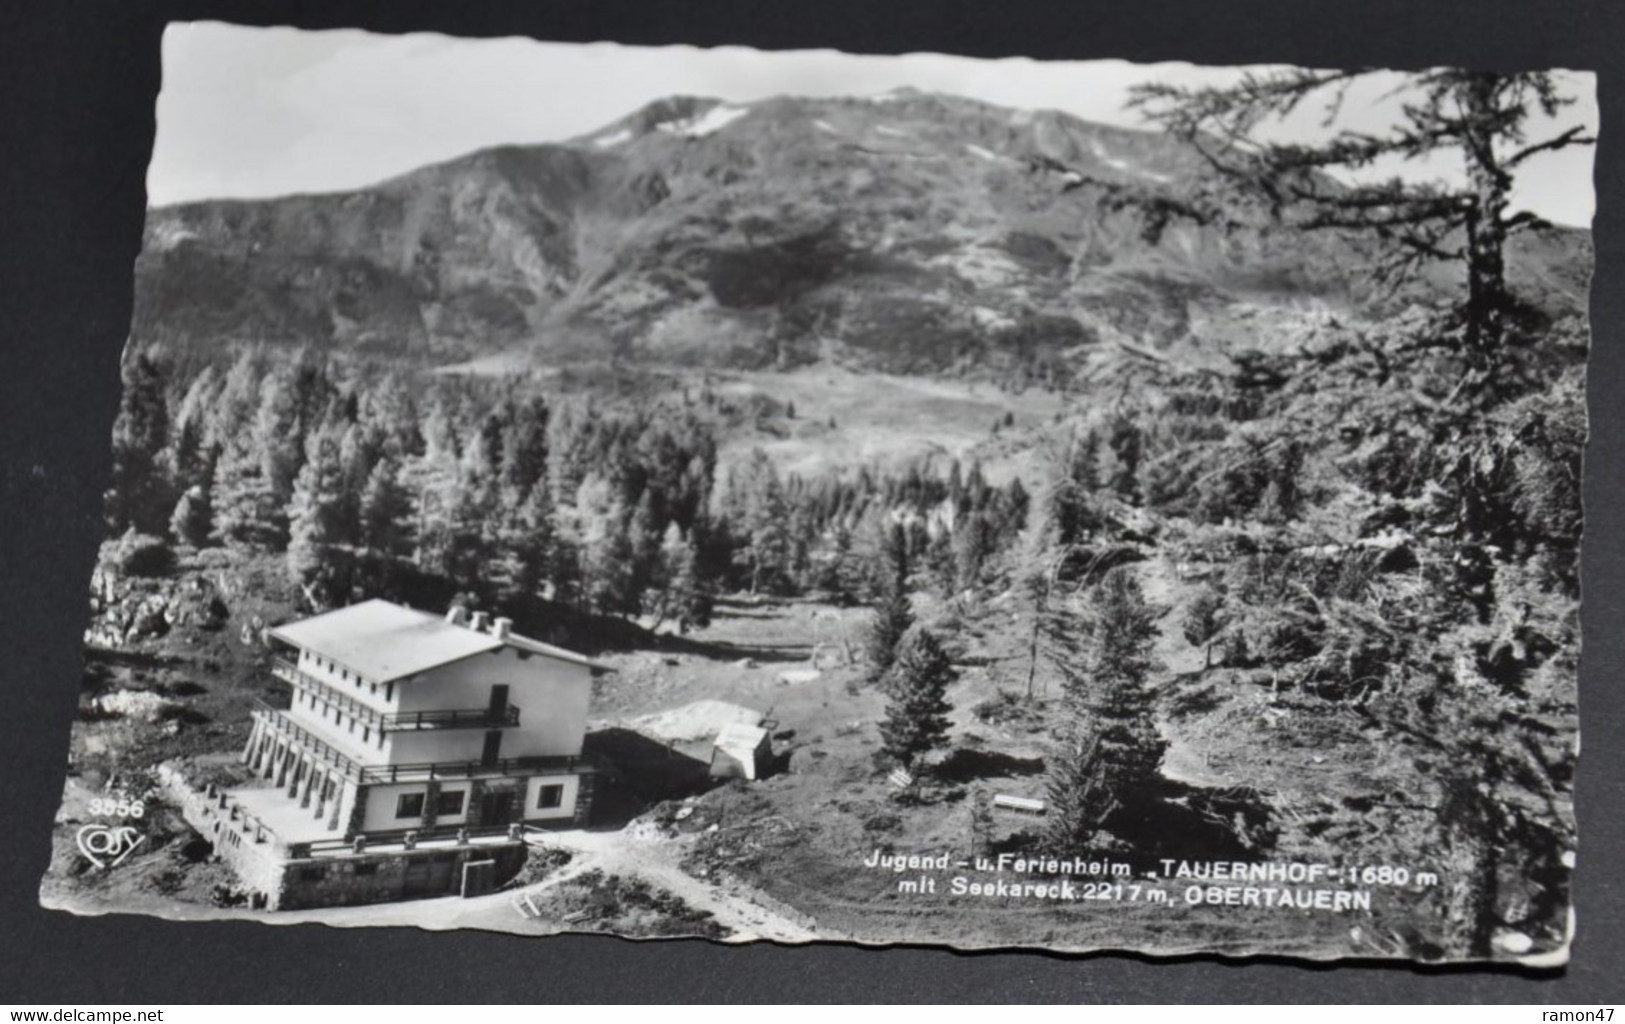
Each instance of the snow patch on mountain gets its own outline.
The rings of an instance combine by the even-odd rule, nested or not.
[[[663,123],[657,126],[660,131],[670,134],[688,137],[703,137],[715,133],[749,112],[749,108],[719,105],[711,108],[695,118]]]
[[[1170,176],[1146,169],[1107,152],[1098,139],[1090,139],[1090,148],[1093,155],[1104,164],[1121,172],[1165,183],[1172,180]]]
[[[153,232],[147,245],[154,251],[166,251],[174,249],[185,242],[194,240],[200,237],[197,233],[178,224],[160,224]]]
[[[608,148],[624,143],[632,138],[632,131],[628,128],[624,128],[592,140],[593,144],[600,148]]]

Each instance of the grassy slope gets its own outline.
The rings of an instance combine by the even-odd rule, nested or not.
[[[1335,914],[1179,906],[1179,886],[1163,883],[1171,904],[999,902],[964,896],[899,894],[899,875],[860,868],[860,861],[877,848],[905,853],[966,855],[970,841],[970,793],[975,789],[1043,798],[1042,758],[1048,739],[1042,723],[989,723],[972,713],[977,704],[1025,684],[1024,618],[999,599],[955,634],[967,644],[959,680],[951,690],[953,736],[942,758],[949,781],[922,805],[901,804],[875,764],[884,696],[862,680],[862,666],[826,666],[818,680],[787,686],[778,674],[806,663],[764,662],[750,667],[692,657],[655,659],[630,653],[610,659],[621,669],[595,698],[594,710],[618,720],[703,699],[724,699],[769,711],[781,729],[791,729],[789,771],[752,786],[718,788],[698,803],[720,826],[686,865],[693,871],[729,871],[817,920],[820,930],[873,943],[945,939],[971,946],[1045,944],[1059,949],[1134,948],[1168,954],[1196,951],[1331,956],[1374,952],[1349,936],[1357,920]],[[1358,795],[1384,782],[1383,748],[1356,730],[1354,716],[1286,698],[1273,703],[1285,716],[1263,715],[1269,692],[1227,680],[1225,670],[1201,673],[1201,655],[1181,637],[1176,623],[1195,586],[1177,581],[1166,564],[1154,558],[1139,569],[1149,595],[1170,608],[1157,649],[1169,672],[1162,727],[1174,744],[1164,772],[1189,784],[1219,787],[1251,785],[1291,800],[1334,792]],[[813,615],[828,610],[809,603],[787,602],[725,612],[693,638],[725,650],[779,651],[791,658],[809,655]],[[1165,714],[1178,689],[1209,689],[1210,710],[1199,716]],[[1018,849],[1037,820],[1000,813],[998,831]],[[1155,854],[1210,859],[1217,849],[1176,839]],[[923,594],[915,596],[923,618],[944,613],[940,603]],[[1040,668],[1039,695],[1054,694],[1059,684]],[[861,629],[865,611],[841,612],[848,629]],[[821,636],[827,643],[837,627],[821,621]],[[1294,851],[1327,859],[1338,851]],[[1400,896],[1386,902],[1395,909],[1408,906]]]

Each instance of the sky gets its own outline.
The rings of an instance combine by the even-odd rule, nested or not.
[[[612,43],[560,44],[521,38],[473,40],[426,34],[387,36],[355,30],[310,31],[201,22],[169,26],[163,41],[163,83],[157,106],[157,136],[147,181],[149,202],[154,206],[207,198],[247,198],[353,189],[490,145],[550,142],[587,134],[660,97],[686,93],[743,103],[776,95],[867,96],[902,87],[956,94],[1015,108],[1063,110],[1093,122],[1142,127],[1138,114],[1122,107],[1132,85],[1157,79],[1186,85],[1232,82],[1239,69],[1114,61],[1040,62],[1022,58],[990,60],[936,54],[856,55],[827,50],[768,52],[744,48],[628,47]],[[1560,224],[1589,225],[1594,207],[1591,147],[1578,147],[1528,160],[1516,183],[1513,202]],[[1395,78],[1376,77],[1346,102],[1344,126],[1380,130],[1400,102],[1389,93]],[[1555,123],[1597,125],[1594,74],[1575,72],[1562,77],[1577,102]],[[1424,164],[1383,164],[1373,174],[1459,181],[1456,162],[1441,157]],[[1321,132],[1319,117],[1308,113],[1278,131],[1308,139]]]

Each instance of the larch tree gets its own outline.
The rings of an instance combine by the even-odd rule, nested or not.
[[[1394,282],[1432,260],[1463,264],[1467,278],[1463,348],[1479,373],[1489,375],[1498,361],[1512,304],[1506,278],[1506,248],[1515,233],[1550,226],[1531,210],[1513,210],[1515,174],[1532,157],[1597,141],[1584,124],[1558,123],[1575,101],[1552,72],[1503,73],[1439,68],[1404,75],[1391,94],[1399,99],[1399,113],[1387,128],[1370,132],[1339,126],[1345,95],[1363,79],[1385,73],[1370,69],[1330,71],[1293,68],[1252,72],[1231,86],[1185,87],[1159,83],[1136,87],[1129,102],[1159,128],[1193,145],[1226,180],[1257,200],[1275,222],[1306,230],[1347,230],[1369,233],[1391,245],[1376,267],[1379,277]],[[1145,208],[1159,225],[1176,216],[1233,225],[1240,207],[1216,193],[1190,198],[1113,188],[1114,198]],[[1382,181],[1350,180],[1349,171],[1363,179],[1374,168],[1453,155],[1464,171],[1460,184],[1421,184],[1395,176]],[[1327,135],[1317,143],[1272,141],[1283,121],[1323,104]],[[1550,125],[1535,138],[1536,120]]]
[[[639,610],[632,569],[633,550],[628,533],[628,514],[613,482],[591,471],[579,485],[573,508],[579,531],[579,557],[581,594],[586,606],[599,613],[629,615]]]
[[[357,525],[359,548],[358,573],[364,573],[364,588],[384,593],[392,592],[403,568],[401,562],[411,554],[412,539],[410,527],[413,513],[411,496],[401,483],[399,466],[393,457],[385,455],[372,466],[358,500]]]
[[[290,536],[287,552],[287,566],[293,580],[305,588],[313,605],[328,606],[340,602],[348,593],[353,547],[345,543],[345,500],[339,438],[333,431],[323,431],[312,439],[311,451],[295,480],[289,508]]]
[[[283,527],[285,519],[265,475],[261,458],[249,438],[240,437],[225,449],[217,466],[212,491],[214,537],[227,546],[250,549],[282,550],[287,540]]]

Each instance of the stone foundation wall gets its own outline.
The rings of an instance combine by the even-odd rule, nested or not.
[[[272,910],[351,905],[456,895],[461,891],[463,864],[475,860],[494,860],[496,886],[514,878],[526,861],[529,847],[521,840],[461,846],[439,844],[410,850],[379,850],[296,858],[269,833],[238,813],[217,794],[193,788],[177,770],[165,764],[157,772],[166,796],[178,807],[187,823],[214,846],[215,855],[232,869],[243,886],[255,894],[255,907]]]
[[[163,792],[179,809],[185,821],[213,846],[215,855],[232,869],[244,887],[257,895],[261,905],[274,909],[281,899],[285,853],[268,833],[240,815],[234,817],[229,806],[223,806],[218,795],[193,788],[178,771],[168,765],[161,765],[157,773]]]
[[[585,829],[592,821],[592,809],[598,781],[597,773],[587,772],[580,775],[572,824],[576,827]]]
[[[278,910],[353,905],[456,895],[461,892],[463,865],[471,861],[495,860],[495,884],[500,885],[514,877],[522,867],[529,851],[525,843],[518,841],[500,844],[368,853],[286,861]]]

